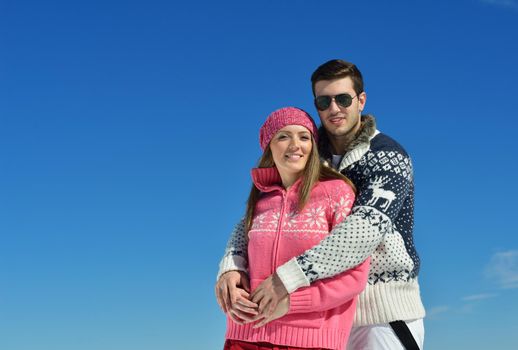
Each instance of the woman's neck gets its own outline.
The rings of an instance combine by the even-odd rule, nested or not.
[[[282,184],[285,189],[289,189],[298,179],[302,174],[302,172],[298,173],[284,173],[281,171],[279,171],[280,176],[282,181]]]

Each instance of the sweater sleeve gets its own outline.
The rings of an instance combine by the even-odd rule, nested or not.
[[[399,153],[395,150],[391,150],[395,155],[392,162],[383,166],[372,166],[368,163],[364,164],[362,169],[354,169],[362,174],[356,182],[358,194],[355,204],[350,215],[333,229],[330,234],[317,245],[285,263],[277,268],[277,273],[290,294],[302,286],[307,286],[314,281],[335,276],[356,266],[367,259],[376,249],[386,234],[393,232],[393,222],[399,214],[404,202],[413,186],[413,178],[411,162],[407,155]],[[379,151],[372,155],[381,159],[382,155],[378,154],[386,151]]]
[[[247,241],[246,237],[244,219],[242,219],[235,225],[227,244],[224,255],[220,262],[217,280],[226,272],[234,270],[248,272],[248,258]]]
[[[290,306],[288,314],[325,311],[334,308],[347,302],[355,297],[363,291],[366,286],[367,282],[370,263],[370,258],[366,258],[368,259],[356,267],[334,277],[317,281],[308,287],[300,289],[290,294]]]
[[[358,295],[366,286],[368,275],[370,258],[363,262],[363,263],[331,278],[322,279],[305,288],[293,292],[290,296],[290,308],[289,313],[302,313],[328,310],[343,304]],[[338,180],[327,183],[327,191],[329,199],[330,219],[331,228],[342,222],[350,212],[355,196],[351,188],[342,181]]]

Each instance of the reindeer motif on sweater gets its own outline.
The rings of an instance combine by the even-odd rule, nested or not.
[[[379,201],[377,200],[384,199],[386,202],[379,207],[386,211],[392,202],[396,197],[395,193],[389,190],[383,189],[383,186],[389,183],[388,177],[381,176],[381,177],[376,176],[374,180],[368,186],[369,189],[372,189],[372,198],[365,204],[373,206]]]
[[[366,257],[371,256],[371,264],[368,284],[364,292],[359,297],[355,319],[355,326],[386,323],[396,320],[406,320],[422,318],[426,314],[420,297],[418,278],[420,267],[420,260],[414,245],[413,233],[414,225],[414,190],[413,167],[409,155],[395,140],[376,130],[374,118],[370,116],[362,116],[362,127],[340,162],[336,165],[337,170],[350,178],[357,188],[357,196],[350,215],[317,245],[276,269],[288,292],[311,284],[316,280],[332,277],[361,263]],[[220,266],[219,275],[228,270],[239,270],[246,271],[247,260],[242,223],[237,225],[229,242]],[[332,155],[327,144],[323,143],[319,150],[322,156],[329,161]]]

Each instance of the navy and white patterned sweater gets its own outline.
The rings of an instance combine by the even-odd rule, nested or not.
[[[413,242],[413,216],[414,188],[412,162],[406,151],[394,140],[376,130],[374,117],[370,116],[363,116],[361,129],[350,150],[346,153],[337,169],[351,179],[357,188],[357,198],[351,214],[324,239],[317,245],[278,268],[277,273],[290,293],[319,279],[331,277],[356,266],[371,255],[371,265],[367,287],[359,296],[355,318],[355,326],[382,324],[397,320],[410,320],[424,318],[425,312],[420,296],[418,277],[420,261]],[[230,270],[247,270],[247,242],[242,221],[234,229],[221,262],[218,277],[223,273]],[[330,156],[329,150],[321,148],[321,153],[325,158]]]

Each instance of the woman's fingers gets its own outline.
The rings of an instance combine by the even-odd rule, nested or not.
[[[238,290],[242,283],[245,287],[249,285],[248,276],[240,271],[229,271],[221,275],[216,284],[216,293],[218,302],[223,309],[223,311],[227,313],[231,306],[233,301],[237,300],[239,294]]]
[[[242,289],[238,289],[238,294],[239,292],[240,297],[237,301],[237,302],[246,307],[250,308],[257,309],[258,305],[258,304],[250,300],[250,295],[246,290]]]
[[[232,309],[235,310],[239,310],[239,311],[253,315],[257,315],[258,313],[257,307],[252,307],[242,304],[241,300],[232,305]],[[251,304],[254,305],[256,304]]]
[[[227,314],[233,321],[234,322],[240,325],[242,325],[244,324],[243,320],[238,317],[235,313],[234,310],[229,310],[229,312]]]
[[[233,315],[239,318],[243,323],[247,323],[251,322],[255,320],[256,314],[252,314],[245,312],[242,311],[234,307],[229,311],[233,314]]]

